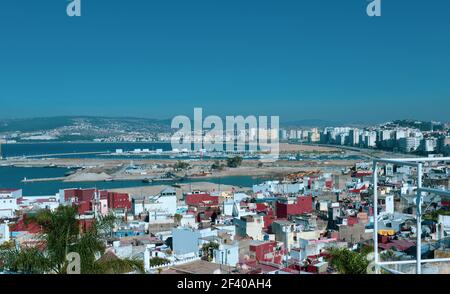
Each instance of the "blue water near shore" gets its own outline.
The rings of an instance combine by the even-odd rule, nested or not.
[[[176,182],[158,182],[146,184],[139,180],[134,181],[90,182],[73,182],[69,183],[58,181],[34,182],[22,183],[23,178],[29,179],[63,177],[69,170],[66,168],[34,168],[0,167],[0,188],[22,188],[24,196],[53,195],[61,189],[70,188],[91,188],[96,187],[102,189],[109,189],[141,186],[148,185],[174,184]],[[164,151],[168,151],[172,150],[170,143],[21,143],[17,144],[2,144],[2,153],[3,157],[35,156],[40,155],[93,152],[99,152],[106,153],[113,152],[117,149],[122,149],[125,151],[132,151],[136,149],[147,149],[152,150],[161,149]],[[214,178],[192,179],[182,183],[205,181],[220,184],[248,187],[263,180],[248,176],[228,176],[230,177]],[[314,160],[320,160],[353,159],[358,160],[362,157],[352,155],[316,154],[318,155],[306,155],[299,157],[303,160],[313,159]],[[52,157],[89,158],[101,158],[106,160],[115,158],[126,159],[147,159],[150,157],[145,157],[133,155],[127,157],[108,155],[108,156],[96,154],[78,154],[65,156],[61,155]],[[169,158],[167,156],[158,158]]]
[[[76,188],[89,188],[110,189],[145,186],[156,185],[172,185],[176,182],[163,181],[165,182],[145,183],[139,180],[133,181],[115,181],[107,182],[103,181],[95,182],[66,182],[58,181],[32,182],[24,183],[22,181],[25,176],[27,179],[40,178],[62,177],[70,170],[66,168],[30,168],[8,167],[0,167],[0,188],[22,188],[24,196],[44,196],[53,195],[61,189]],[[250,176],[227,176],[229,177],[200,179],[192,179],[188,181],[184,181],[179,183],[200,182],[206,182],[217,183],[217,190],[220,185],[232,185],[244,187],[251,187],[253,184],[261,182],[263,180]]]
[[[13,144],[2,144],[2,151],[3,157],[12,157],[33,156],[49,154],[85,153],[86,152],[101,152],[103,153],[114,152],[118,149],[122,149],[125,151],[132,151],[135,149],[148,149],[150,150],[163,149],[163,151],[168,151],[172,150],[170,143],[17,143]],[[97,157],[98,155],[93,154],[91,155],[85,155],[69,156],[73,158],[82,158]]]
[[[130,152],[136,149],[148,149],[153,152],[160,148],[164,151],[172,151],[171,144],[167,142],[141,143],[128,143],[124,142],[122,143],[26,143],[2,144],[2,154],[4,158],[31,156],[35,158],[43,157],[64,158],[78,158],[113,159],[126,159],[133,160],[157,158],[158,159],[199,159],[194,156],[192,158],[188,155],[179,155],[174,157],[166,153],[162,155],[148,154],[131,154],[115,155],[114,153],[117,149],[121,149],[125,152]],[[300,154],[299,160],[338,160],[342,159],[347,160],[361,160],[365,157],[349,154]],[[227,159],[226,155],[215,155],[211,157],[207,154],[202,158]],[[96,153],[94,154],[82,154],[84,153]],[[287,159],[288,155],[284,155],[285,159]]]

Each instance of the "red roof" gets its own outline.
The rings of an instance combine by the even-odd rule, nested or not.
[[[407,250],[409,248],[413,246],[415,246],[415,242],[407,240],[392,240],[391,242],[383,244],[382,243],[378,245],[381,248],[387,250],[392,248],[393,247],[394,247],[401,251]]]
[[[264,203],[256,203],[256,209],[258,212],[267,211],[265,210],[269,207]]]
[[[202,194],[187,194],[185,200],[186,204],[189,205],[196,205],[201,203],[204,204],[218,205],[219,203],[219,197],[215,196],[211,196],[210,194],[204,193]]]
[[[25,231],[34,234],[41,233],[42,231],[41,226],[35,222],[31,221],[31,220],[26,223],[25,224],[24,218],[21,218],[16,224],[12,224],[10,227],[10,231],[13,232],[21,232]]]

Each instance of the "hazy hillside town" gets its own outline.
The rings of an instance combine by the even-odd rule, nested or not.
[[[357,127],[342,126],[336,127],[316,127],[294,126],[287,122],[280,130],[279,135],[280,141],[284,141],[317,144],[327,144],[363,148],[379,149],[389,151],[424,155],[436,153],[450,154],[450,123],[428,121],[400,120],[373,126]],[[166,120],[130,119],[82,117],[66,117],[53,120],[45,119],[15,120],[7,120],[0,123],[0,138],[1,142],[10,144],[20,142],[104,142],[169,142],[172,136],[176,130],[170,128],[170,122]],[[257,134],[256,130],[248,129],[238,136],[251,139]],[[225,141],[233,140],[233,134],[226,134]]]
[[[315,143],[329,144],[367,148],[376,148],[389,151],[420,154],[424,155],[434,153],[450,154],[450,149],[449,123],[432,122],[412,121],[403,120],[385,123],[377,126],[363,128],[349,127],[324,127],[323,129],[315,128],[305,130],[291,129],[283,129],[280,133],[280,140],[285,140]]]

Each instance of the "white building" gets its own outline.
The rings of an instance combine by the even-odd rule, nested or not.
[[[383,130],[379,131],[379,139],[380,141],[384,141],[391,140],[392,138],[392,130]]]
[[[351,129],[349,132],[349,145],[353,145],[354,146],[359,145],[359,129],[355,128],[356,129]]]
[[[187,227],[196,228],[197,226],[196,220],[195,219],[195,215],[191,214],[183,214],[181,219],[180,222],[180,226],[183,227]]]
[[[168,188],[161,191],[159,195],[146,197],[145,199],[141,200],[135,200],[133,203],[134,214],[138,215],[145,212],[149,212],[149,219],[162,219],[173,216],[177,213],[177,201],[176,190]]]
[[[3,218],[10,218],[14,217],[15,213],[18,209],[17,199],[21,198],[22,196],[22,190],[20,189],[0,189],[0,219]]]
[[[404,129],[396,129],[394,133],[394,136],[395,140],[399,140],[403,138],[407,137],[407,131]]]
[[[238,243],[234,243],[236,244],[220,244],[218,249],[214,249],[213,254],[213,262],[216,263],[235,267],[236,265],[239,261],[239,248]]]
[[[450,234],[450,216],[444,215],[439,215],[437,227],[437,231],[438,239],[442,239],[449,236]]]
[[[267,181],[265,182],[257,185],[253,185],[253,193],[269,193],[276,194],[295,193],[299,193],[303,191],[305,187],[304,188],[304,184],[300,182],[296,183],[281,183],[278,181]]]
[[[431,152],[435,151],[435,150],[437,146],[437,140],[434,138],[431,138],[427,139],[423,139],[420,143],[420,145],[421,151],[426,152]]]
[[[376,132],[374,131],[364,131],[361,136],[361,141],[365,148],[371,148],[376,147],[376,137],[377,139]]]
[[[399,149],[403,152],[407,153],[416,151],[420,145],[420,140],[422,139],[415,137],[405,137],[407,138],[402,138],[399,140],[398,141]]]
[[[51,195],[53,196],[28,196],[30,197],[25,196],[20,198],[17,202],[19,209],[35,208],[44,209],[48,209],[52,211],[56,210],[58,208],[59,204],[59,196],[55,196]]]

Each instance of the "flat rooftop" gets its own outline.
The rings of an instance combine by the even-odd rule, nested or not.
[[[198,260],[193,262],[181,265],[179,265],[171,267],[171,269],[177,271],[178,273],[189,274],[214,274],[215,271],[221,269],[222,273],[232,272],[233,268],[233,267],[217,264],[202,260]]]

